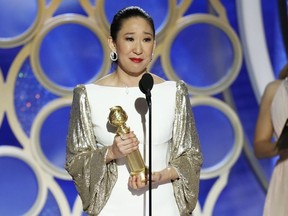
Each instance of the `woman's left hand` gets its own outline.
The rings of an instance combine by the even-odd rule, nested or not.
[[[174,179],[178,177],[175,170],[169,167],[161,171],[157,172],[152,172],[151,181],[153,186],[154,185],[161,184],[169,182]],[[143,182],[142,180],[141,182],[140,176],[130,176],[128,182],[129,187],[135,189],[141,189],[148,186],[149,180],[149,175],[147,175],[147,181]],[[171,176],[175,176],[174,178]]]
[[[128,182],[129,187],[136,190],[144,188],[147,184],[146,180],[144,183],[141,179],[140,176],[134,175],[136,176],[130,176]]]

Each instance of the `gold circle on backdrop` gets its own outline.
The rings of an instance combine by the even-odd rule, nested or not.
[[[43,207],[45,203],[47,195],[47,187],[46,182],[44,177],[45,173],[41,171],[40,167],[35,162],[31,157],[29,154],[25,154],[25,152],[19,148],[18,147],[6,146],[2,146],[0,149],[0,157],[4,156],[5,157],[17,158],[17,159],[22,161],[28,165],[32,169],[34,174],[35,174],[36,179],[38,188],[37,196],[35,197],[35,201],[32,207],[24,214],[22,215],[39,215],[39,214]]]
[[[200,95],[198,94],[211,95],[216,94],[224,90],[231,85],[231,84],[236,78],[240,70],[242,62],[242,51],[240,43],[238,38],[234,31],[230,26],[223,22],[218,18],[211,15],[202,15],[198,14],[196,15],[190,15],[179,19],[174,29],[169,33],[165,39],[161,58],[163,65],[164,72],[170,80],[178,80],[179,78],[176,72],[173,68],[170,61],[170,54],[171,46],[178,33],[182,30],[191,25],[197,24],[201,24],[203,23],[212,25],[222,30],[228,36],[231,41],[233,47],[234,55],[234,59],[233,64],[229,73],[217,82],[207,87],[203,88],[188,85],[188,89],[190,93]]]
[[[210,179],[219,176],[224,173],[230,170],[237,160],[242,150],[244,137],[243,133],[243,129],[240,121],[237,115],[233,109],[221,100],[208,96],[196,96],[189,100],[191,101],[192,108],[197,106],[206,105],[219,110],[225,115],[226,115],[230,122],[234,131],[235,136],[234,137],[234,142],[232,146],[232,150],[219,162],[213,166],[208,168],[203,168],[202,166],[201,173],[201,179]],[[213,139],[213,137],[210,138]],[[210,146],[213,147],[215,146]]]
[[[178,3],[179,12],[178,12],[179,14],[178,15],[179,17],[183,15],[185,12],[190,6],[194,0],[179,0]]]
[[[62,169],[52,164],[46,157],[43,152],[41,148],[40,141],[40,132],[44,122],[48,116],[56,110],[60,108],[70,106],[72,101],[72,97],[63,97],[54,100],[50,102],[43,108],[41,110],[36,116],[31,129],[31,148],[32,154],[40,166],[45,170],[52,176],[54,176],[61,179],[67,180],[71,180],[71,176],[64,170],[64,166]],[[68,126],[68,122],[63,122],[63,124],[67,124]],[[67,144],[63,143],[64,147]]]
[[[166,16],[166,22],[161,25],[160,29],[156,29],[156,39],[158,43],[163,40],[169,27],[176,22],[178,13],[177,5],[177,1],[175,0],[168,0],[168,12]],[[98,0],[96,3],[95,17],[99,20],[101,24],[104,28],[108,35],[110,34],[110,26],[109,22],[105,13],[105,1]]]
[[[99,72],[88,82],[92,82],[107,73],[110,67],[110,60],[105,60],[109,58],[109,53],[108,46],[106,46],[107,42],[107,37],[103,33],[97,26],[97,23],[91,19],[88,18],[81,15],[73,14],[64,14],[50,19],[45,25],[41,31],[37,35],[33,41],[32,46],[31,57],[30,59],[32,68],[35,75],[38,80],[45,88],[58,95],[68,95],[72,93],[72,88],[68,88],[61,86],[54,82],[49,79],[44,72],[41,66],[39,59],[39,50],[42,42],[44,38],[50,30],[61,25],[68,24],[78,24],[88,28],[90,30],[95,33],[102,45],[104,53],[103,60],[104,58],[102,67]]]
[[[2,124],[5,109],[5,105],[7,102],[7,100],[4,104],[4,95],[6,95],[5,93],[5,89],[3,76],[2,74],[1,67],[0,70],[0,101],[3,101],[0,104],[0,129]]]
[[[30,40],[37,32],[41,26],[44,14],[45,8],[45,0],[39,0],[34,2],[38,3],[37,4],[37,14],[36,18],[33,23],[26,31],[19,35],[14,37],[2,38],[0,36],[0,47],[3,48],[9,48],[18,46],[23,44]]]
[[[77,196],[74,203],[73,202],[72,212],[72,216],[79,216],[83,215],[83,208],[82,201],[80,196]]]
[[[30,50],[31,48],[30,43],[22,48],[18,54],[15,58],[9,70],[8,74],[5,89],[6,87],[6,96],[5,94],[6,108],[7,118],[10,126],[14,134],[19,142],[24,148],[25,149],[29,148],[29,139],[28,135],[24,132],[23,127],[23,126],[19,120],[17,113],[15,109],[15,103],[14,103],[17,98],[14,97],[14,92],[15,92],[17,76],[19,73],[21,69],[21,67],[25,61],[29,56]]]

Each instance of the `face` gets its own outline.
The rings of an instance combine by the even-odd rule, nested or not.
[[[121,70],[131,75],[137,76],[142,73],[146,70],[147,66],[151,61],[153,52],[155,47],[155,41],[153,37],[153,32],[148,22],[144,19],[140,17],[133,17],[124,21],[120,30],[117,35],[117,39],[113,42],[111,38],[109,40],[109,45],[112,50],[117,52],[118,56],[118,66],[117,70]]]

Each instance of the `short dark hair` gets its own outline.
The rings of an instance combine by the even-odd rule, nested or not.
[[[140,17],[145,19],[149,24],[152,29],[153,33],[153,37],[155,38],[155,29],[154,22],[151,16],[145,11],[141,8],[137,6],[128,6],[130,7],[126,7],[120,10],[115,14],[110,27],[110,35],[115,42],[118,33],[122,27],[123,21],[133,17]]]

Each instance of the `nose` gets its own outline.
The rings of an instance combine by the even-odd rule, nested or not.
[[[140,41],[136,41],[134,45],[134,47],[133,52],[138,55],[139,55],[143,52],[143,48],[141,42]]]

